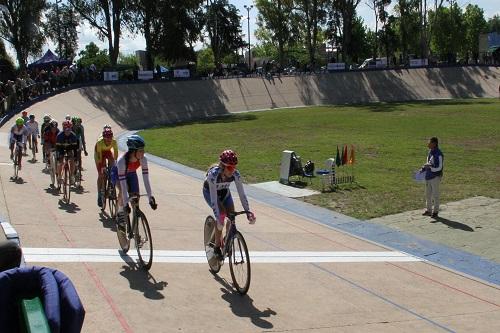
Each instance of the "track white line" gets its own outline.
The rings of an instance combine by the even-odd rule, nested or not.
[[[250,251],[251,262],[256,263],[344,263],[397,262],[410,262],[423,261],[420,259],[400,252],[390,251],[376,252],[372,251],[366,252],[339,251],[329,252],[297,251]],[[26,262],[30,263],[47,262],[137,262],[137,255],[135,249],[131,248],[127,254],[123,254],[119,251],[115,249],[95,249],[73,248],[23,248],[23,252]],[[207,263],[206,255],[204,251],[185,251],[163,250],[154,250],[154,262],[159,263]]]

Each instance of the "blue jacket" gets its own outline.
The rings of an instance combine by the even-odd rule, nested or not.
[[[436,147],[435,149],[429,151],[427,158],[427,163],[430,164],[431,168],[426,170],[425,180],[429,180],[439,176],[442,176],[443,174],[444,155],[442,153],[440,149]]]

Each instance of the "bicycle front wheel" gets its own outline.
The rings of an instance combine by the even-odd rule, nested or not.
[[[64,175],[63,194],[63,199],[67,205],[68,204],[70,203],[70,182],[69,167],[66,161],[66,163],[64,166]]]
[[[249,254],[247,246],[242,234],[238,230],[231,241],[230,248],[229,259],[229,263],[230,271],[233,282],[234,287],[239,294],[243,295],[247,293],[250,285],[251,275],[251,270]]]
[[[151,268],[153,260],[153,246],[151,234],[148,222],[145,215],[141,211],[137,211],[137,222],[135,225],[134,238],[139,260],[142,266],[145,270],[149,270]]]
[[[109,213],[111,218],[115,218],[117,213],[117,203],[116,190],[115,185],[114,187],[112,183],[109,179],[108,183],[106,192],[107,192],[108,199]]]
[[[56,172],[57,174],[56,167],[56,160],[55,155],[54,153],[50,153],[49,157],[50,163],[50,167],[49,171],[50,171],[51,182],[54,187],[56,184]]]
[[[212,273],[217,273],[220,271],[221,265],[218,259],[214,256],[215,236],[215,231],[216,223],[215,219],[211,216],[207,216],[204,226],[204,246],[208,263]]]

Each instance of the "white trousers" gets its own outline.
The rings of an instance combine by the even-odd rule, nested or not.
[[[440,202],[439,200],[440,192],[439,188],[442,176],[441,178],[439,176],[429,180],[426,180],[426,207],[427,211],[437,213],[439,212],[439,206]],[[433,206],[434,204],[434,208],[433,210]]]

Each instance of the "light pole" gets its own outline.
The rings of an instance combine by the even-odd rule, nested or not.
[[[248,60],[249,70],[251,73],[251,52],[250,35],[250,18],[249,14],[250,10],[254,7],[253,5],[247,6],[248,5],[244,5],[244,7],[247,11],[248,32]]]

